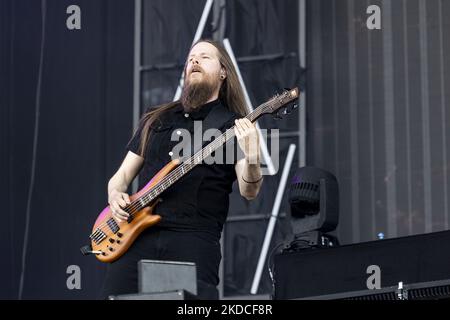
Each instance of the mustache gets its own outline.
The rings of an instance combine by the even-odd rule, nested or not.
[[[193,66],[190,72],[191,75],[193,72],[202,72],[203,74],[203,70],[200,66],[196,65],[194,66]]]

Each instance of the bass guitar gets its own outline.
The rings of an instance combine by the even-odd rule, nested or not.
[[[197,165],[228,141],[234,137],[234,126],[215,139],[188,159],[182,162],[178,159],[174,159],[166,165],[138,192],[130,196],[130,203],[122,209],[130,214],[128,220],[120,223],[113,219],[109,205],[103,209],[94,223],[90,239],[90,245],[81,248],[82,254],[95,254],[98,260],[105,262],[113,262],[123,255],[142,231],[151,226],[157,224],[161,219],[161,215],[153,214],[153,210],[159,201],[159,196],[168,188]],[[265,114],[276,114],[278,118],[281,117],[280,111],[285,114],[296,108],[296,104],[288,105],[299,97],[298,88],[293,88],[275,96],[259,106],[252,112],[245,117],[253,122]]]

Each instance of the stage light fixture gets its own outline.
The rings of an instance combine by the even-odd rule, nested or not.
[[[318,247],[330,247],[339,245],[338,238],[327,233],[334,231],[338,225],[339,209],[339,191],[337,179],[332,173],[316,167],[303,167],[298,169],[291,181],[289,193],[289,199],[291,214],[291,224],[294,238],[284,251],[296,251],[302,249]]]

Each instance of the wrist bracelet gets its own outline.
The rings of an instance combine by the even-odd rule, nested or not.
[[[252,184],[260,182],[263,178],[263,176],[261,176],[258,180],[251,182],[253,181],[249,181],[245,180],[243,176],[242,175],[242,179],[245,183]]]

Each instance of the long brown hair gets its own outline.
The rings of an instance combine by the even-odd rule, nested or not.
[[[248,114],[245,105],[245,101],[243,91],[239,81],[238,76],[231,59],[222,45],[215,41],[207,39],[201,39],[192,45],[191,50],[197,43],[204,42],[211,44],[217,49],[219,61],[221,65],[226,71],[226,76],[219,91],[219,100],[231,111],[243,117]],[[139,152],[142,157],[145,157],[147,144],[153,123],[158,119],[166,112],[179,105],[181,101],[177,100],[172,102],[160,105],[153,108],[149,111],[143,114],[140,120],[139,127],[142,127],[140,144],[139,148]],[[185,63],[184,74],[186,73],[187,62]]]

